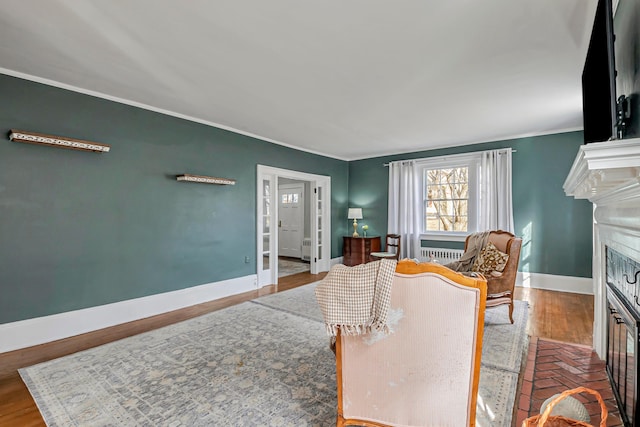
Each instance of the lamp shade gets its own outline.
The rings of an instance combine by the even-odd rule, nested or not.
[[[362,209],[360,208],[349,208],[348,211],[348,219],[361,219],[363,218],[362,213]]]

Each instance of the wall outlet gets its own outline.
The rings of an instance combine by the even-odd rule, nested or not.
[[[249,263],[250,262],[250,258],[247,256],[245,256],[244,261],[245,263]]]

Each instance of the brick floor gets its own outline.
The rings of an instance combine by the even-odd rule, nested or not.
[[[524,419],[539,413],[541,405],[545,400],[555,394],[575,387],[582,386],[598,391],[604,400],[608,410],[607,426],[623,426],[605,369],[605,364],[590,347],[564,343],[532,337],[522,380],[520,395],[518,399],[514,427],[520,427]],[[590,424],[598,426],[601,419],[601,409],[595,397],[587,394],[579,394],[573,396],[584,403],[589,412],[591,419]]]

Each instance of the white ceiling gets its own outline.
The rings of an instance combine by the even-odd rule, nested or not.
[[[316,153],[347,160],[532,135],[582,129],[581,74],[596,8],[597,0],[395,0],[1,0],[0,5],[0,71],[156,110]]]

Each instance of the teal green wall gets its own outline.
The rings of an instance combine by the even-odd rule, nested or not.
[[[348,190],[348,163],[291,149],[219,129],[113,102],[7,76],[0,74],[0,90],[3,100],[0,107],[0,229],[0,324],[175,290],[256,273],[256,165],[261,164],[331,177],[333,215],[332,257],[340,256],[342,235]],[[9,142],[9,129],[19,129],[108,143],[113,147],[110,153],[99,154]],[[236,179],[235,187],[177,182],[174,176],[183,172]]]
[[[591,277],[591,204],[565,196],[561,188],[583,137],[579,132],[482,144],[347,162],[302,152],[219,129],[109,101],[3,75],[0,75],[0,92],[4,97],[0,109],[0,131],[4,136],[0,148],[0,324],[99,305],[255,274],[256,164],[332,176],[332,257],[341,256],[342,235],[352,232],[345,215],[349,206],[363,206],[364,218],[360,223],[370,225],[369,235],[385,235],[387,218],[388,161],[506,147],[518,150],[514,155],[514,211],[517,234],[523,235],[529,225],[531,240],[525,243],[521,267],[533,272]],[[112,146],[111,153],[102,154],[74,151],[10,142],[7,137],[10,129],[21,129],[106,143]],[[175,175],[185,173],[225,177],[237,180],[235,187],[176,182]]]
[[[524,238],[520,270],[539,273],[583,277],[591,277],[592,233],[592,205],[587,201],[565,196],[562,186],[583,140],[582,132],[567,133],[493,142],[443,149],[418,152],[354,161],[349,163],[349,206],[363,207],[363,223],[369,224],[369,235],[384,235],[387,231],[388,168],[382,165],[390,161],[446,155],[508,147],[518,150],[513,155],[513,203],[516,234]],[[450,244],[443,242],[442,248]]]

